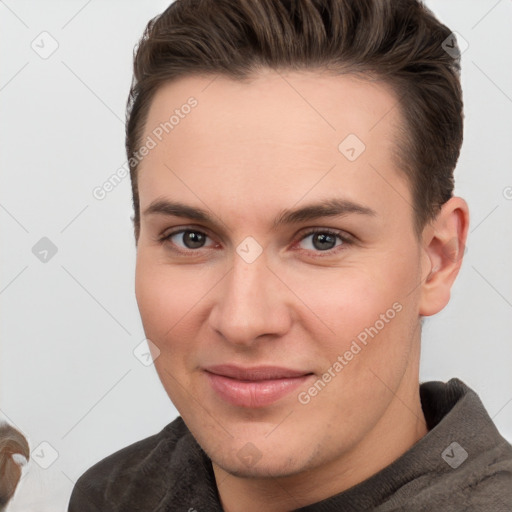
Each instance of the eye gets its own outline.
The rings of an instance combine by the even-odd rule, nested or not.
[[[350,244],[348,237],[339,232],[323,228],[310,231],[303,236],[298,244],[302,249],[317,252],[337,252],[341,246]]]
[[[210,238],[206,234],[198,230],[186,229],[181,229],[164,235],[160,240],[162,243],[169,242],[176,247],[176,252],[185,252],[206,247],[206,241]]]

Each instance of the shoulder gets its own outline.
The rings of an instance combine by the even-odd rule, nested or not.
[[[479,451],[473,446],[464,453],[459,462],[448,468],[444,473],[438,474],[435,480],[427,490],[428,502],[443,503],[445,512],[457,512],[461,510],[472,510],[477,511],[491,510],[497,512],[508,512],[512,503],[512,446],[504,439],[494,441],[494,446]],[[459,444],[457,448],[453,448],[451,453],[452,463],[458,457],[457,450],[464,450]]]
[[[129,499],[130,509],[137,510],[151,509],[152,504],[156,505],[162,495],[166,492],[169,482],[160,475],[172,475],[171,467],[175,453],[180,451],[180,444],[186,444],[191,435],[180,416],[156,434],[136,442],[117,451],[96,463],[82,474],[75,484],[69,503],[68,512],[83,512],[104,510],[108,506],[110,511],[125,510],[122,503]],[[132,498],[127,498],[131,496],[146,506],[138,509]],[[147,485],[148,480],[152,481],[151,486]]]
[[[420,488],[414,499],[428,503],[443,503],[445,512],[464,510],[492,510],[498,512],[506,511],[512,502],[512,444],[501,435],[477,394],[457,378],[445,383],[432,382],[422,385],[421,394],[426,418],[432,429],[425,438],[423,455],[429,462],[430,469],[418,483]],[[417,510],[431,510],[420,506]]]

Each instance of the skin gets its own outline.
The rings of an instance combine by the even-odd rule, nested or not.
[[[321,73],[260,71],[250,82],[237,82],[224,77],[189,76],[160,87],[152,102],[145,127],[144,139],[192,94],[199,104],[144,158],[139,167],[141,222],[137,248],[136,295],[146,335],[154,344],[155,367],[163,385],[186,424],[211,459],[223,507],[228,512],[287,511],[328,498],[368,478],[402,455],[427,432],[419,397],[420,318],[438,313],[449,300],[450,288],[459,270],[468,226],[468,208],[461,198],[451,198],[419,237],[415,232],[410,184],[392,157],[396,127],[402,122],[394,93],[383,83]],[[313,373],[301,387],[267,407],[253,408],[232,406],[213,391],[203,370],[204,366],[227,363],[243,366],[275,365]],[[272,229],[273,221],[285,209],[296,208],[339,197],[374,210],[374,216],[357,213],[306,220]],[[350,348],[352,341],[398,302],[402,309],[305,405],[298,400],[299,392],[306,392]],[[164,199],[207,210],[215,223],[145,212],[153,202]],[[341,141],[351,132],[364,142],[366,150],[352,163],[337,149]],[[262,247],[262,253],[250,264],[237,254],[236,248],[249,235]],[[313,228],[335,230],[349,241],[338,240],[326,251],[308,231]],[[160,238],[185,227],[206,234],[204,246],[188,248],[181,232],[162,242]],[[249,451],[257,462],[251,464],[240,455]]]

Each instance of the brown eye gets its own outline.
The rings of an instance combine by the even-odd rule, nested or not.
[[[206,236],[202,233],[194,231],[185,231],[179,235],[181,235],[182,241],[186,248],[193,249],[199,248],[205,245]]]
[[[177,247],[178,250],[191,250],[198,249],[209,246],[206,245],[209,236],[200,231],[188,229],[180,229],[182,230],[175,231],[164,236],[161,240],[162,243],[169,243]]]

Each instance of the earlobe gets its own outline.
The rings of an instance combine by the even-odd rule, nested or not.
[[[447,304],[449,300],[451,287],[460,269],[465,251],[469,222],[469,212],[467,204],[462,198],[453,197],[444,204],[436,218],[426,227],[423,234],[424,238],[423,272],[424,278],[421,288],[421,297],[419,307],[419,313],[423,316],[431,316],[442,310]]]

